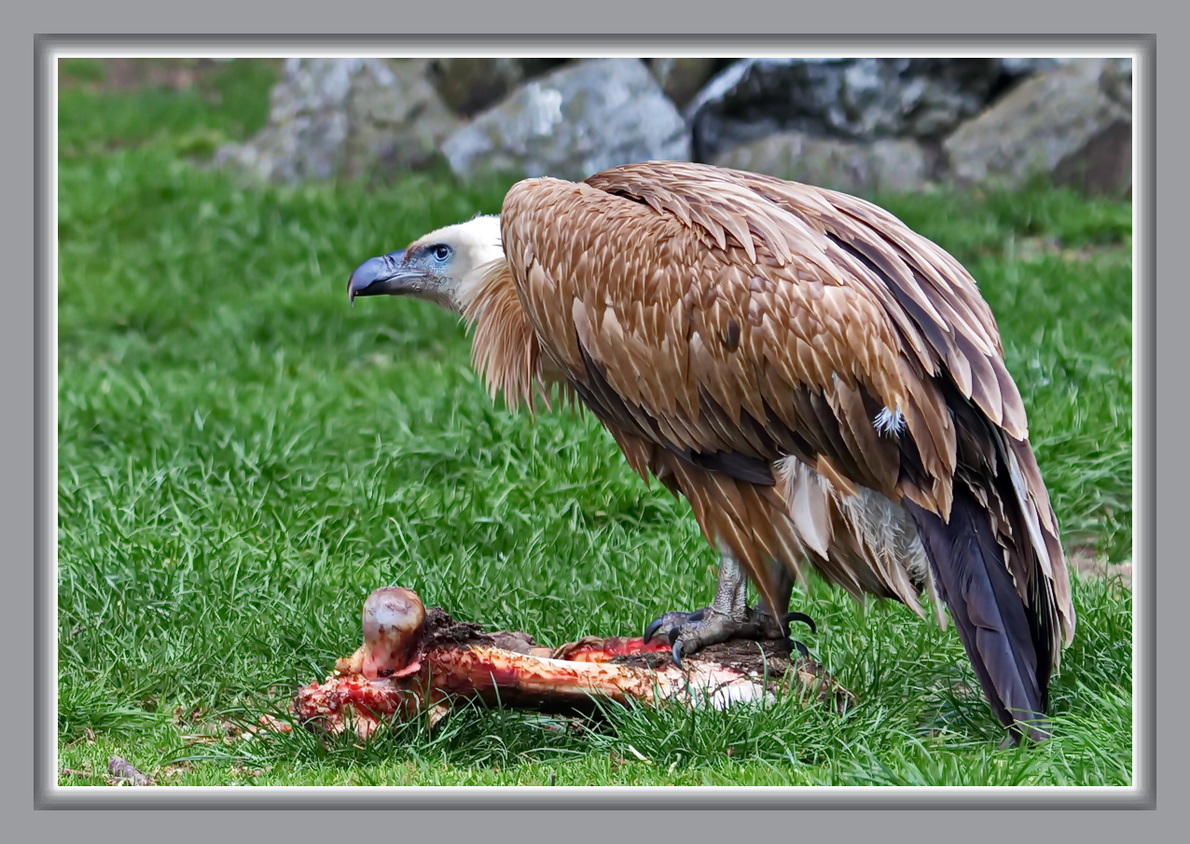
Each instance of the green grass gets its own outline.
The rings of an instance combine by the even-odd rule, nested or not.
[[[782,785],[813,784],[1131,784],[1131,595],[1114,580],[1077,579],[1078,632],[1052,688],[1056,739],[1032,750],[998,750],[1000,731],[984,702],[961,691],[975,682],[957,638],[891,604],[860,604],[822,583],[793,599],[820,624],[809,645],[860,701],[842,717],[789,697],[758,711],[608,710],[603,722],[573,722],[466,706],[432,734],[417,722],[381,731],[370,743],[320,742],[304,731],[230,741],[222,728],[283,709],[296,686],[325,676],[336,658],[357,647],[361,599],[379,584],[399,583],[485,627],[523,629],[552,644],[595,633],[630,635],[662,611],[707,603],[717,564],[684,504],[633,476],[608,436],[590,418],[544,413],[535,420],[492,405],[469,363],[469,341],[452,317],[420,302],[366,300],[348,308],[344,282],[353,266],[439,225],[498,209],[504,186],[459,186],[446,177],[417,176],[383,188],[346,184],[288,189],[244,186],[207,166],[186,135],[244,138],[262,119],[270,76],[251,62],[220,67],[231,95],[149,90],[101,93],[84,84],[67,88],[59,112],[58,466],[58,764],[74,771],[103,773],[109,756],[121,755],[166,784]],[[1026,395],[1033,440],[1070,548],[1115,562],[1131,559],[1131,213],[1127,205],[1034,189],[1018,194],[880,197],[890,209],[951,250],[973,270],[999,319],[1011,368]],[[107,779],[63,773],[61,784],[103,785]]]

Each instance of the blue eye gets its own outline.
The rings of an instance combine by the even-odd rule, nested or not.
[[[447,260],[452,255],[452,250],[448,245],[441,244],[431,248],[431,253],[436,260],[441,261]]]

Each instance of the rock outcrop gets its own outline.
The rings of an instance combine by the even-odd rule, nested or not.
[[[216,160],[265,180],[290,184],[311,180],[381,178],[399,172],[422,168],[439,159],[441,142],[462,122],[443,102],[428,80],[426,60],[390,61],[366,58],[343,59],[291,59],[286,63],[283,79],[273,90],[268,126],[247,144],[222,148]]]
[[[576,60],[537,58],[362,59],[293,59],[274,92],[269,124],[252,142],[220,151],[217,159],[259,178],[294,183],[309,179],[392,178],[403,172],[445,164],[460,178],[554,176],[577,179],[616,164],[649,159],[690,159],[757,171],[857,193],[923,190],[937,184],[1019,186],[1037,177],[1093,193],[1128,195],[1131,185],[1131,61],[1124,59],[1022,57],[998,58],[668,58]]]
[[[454,173],[466,177],[487,173],[501,173],[525,177],[546,175],[577,179],[617,164],[648,159],[689,159],[690,151],[685,122],[641,60],[616,58],[582,61],[529,81],[446,139],[442,148]]]

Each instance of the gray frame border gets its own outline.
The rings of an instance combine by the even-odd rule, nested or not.
[[[1145,577],[1135,605],[1137,651],[1146,657],[1136,676],[1147,688],[1138,749],[1148,750],[1134,772],[1137,789],[1120,791],[1043,789],[1039,797],[1016,790],[923,790],[902,789],[862,793],[849,789],[685,789],[641,789],[420,789],[416,790],[294,789],[247,795],[244,789],[172,789],[160,799],[140,790],[78,790],[88,793],[77,799],[47,785],[47,760],[41,751],[35,755],[35,804],[42,808],[208,808],[221,807],[350,808],[400,807],[505,808],[589,809],[593,803],[631,808],[890,808],[1154,808],[1156,795],[1156,728],[1155,577]],[[42,616],[34,646],[36,665],[45,668],[53,639],[53,608],[46,605],[54,569],[47,556],[54,512],[45,508],[56,486],[49,472],[52,382],[45,352],[54,332],[46,323],[51,292],[47,272],[56,256],[47,253],[52,159],[45,146],[50,130],[48,65],[56,49],[110,50],[112,55],[150,45],[164,52],[206,48],[225,53],[265,46],[266,55],[324,50],[430,53],[485,48],[507,51],[543,49],[559,54],[591,49],[610,54],[645,54],[649,47],[729,54],[741,49],[787,51],[834,42],[834,37],[793,38],[786,36],[697,35],[419,36],[414,37],[174,35],[106,36],[38,35],[34,42],[36,74],[35,145],[35,328],[37,344],[35,392],[36,606]],[[1139,296],[1133,346],[1138,370],[1148,376],[1135,385],[1138,415],[1144,435],[1137,444],[1137,462],[1150,470],[1139,475],[1136,493],[1141,502],[1155,502],[1156,292],[1155,260],[1156,37],[1152,35],[998,36],[933,35],[929,36],[837,36],[841,51],[936,49],[972,50],[1003,47],[1097,51],[1115,49],[1134,51],[1146,85],[1134,102],[1137,131],[1136,185],[1147,187],[1134,206],[1140,232],[1133,278]],[[1155,559],[1156,509],[1144,507],[1145,525],[1137,533],[1137,555],[1146,562]],[[35,734],[41,740],[49,718],[44,707],[53,686],[44,669],[35,688]]]

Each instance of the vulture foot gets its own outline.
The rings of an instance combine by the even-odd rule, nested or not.
[[[665,614],[652,622],[645,630],[643,638],[646,645],[657,635],[665,635],[672,647],[672,656],[675,663],[681,667],[681,657],[695,653],[710,645],[736,639],[763,640],[784,640],[790,651],[795,649],[808,658],[808,648],[801,642],[788,637],[788,624],[792,621],[803,621],[815,632],[816,626],[812,619],[803,613],[793,612],[786,614],[780,623],[762,609],[745,607],[743,618],[708,607],[692,612],[673,611]]]

